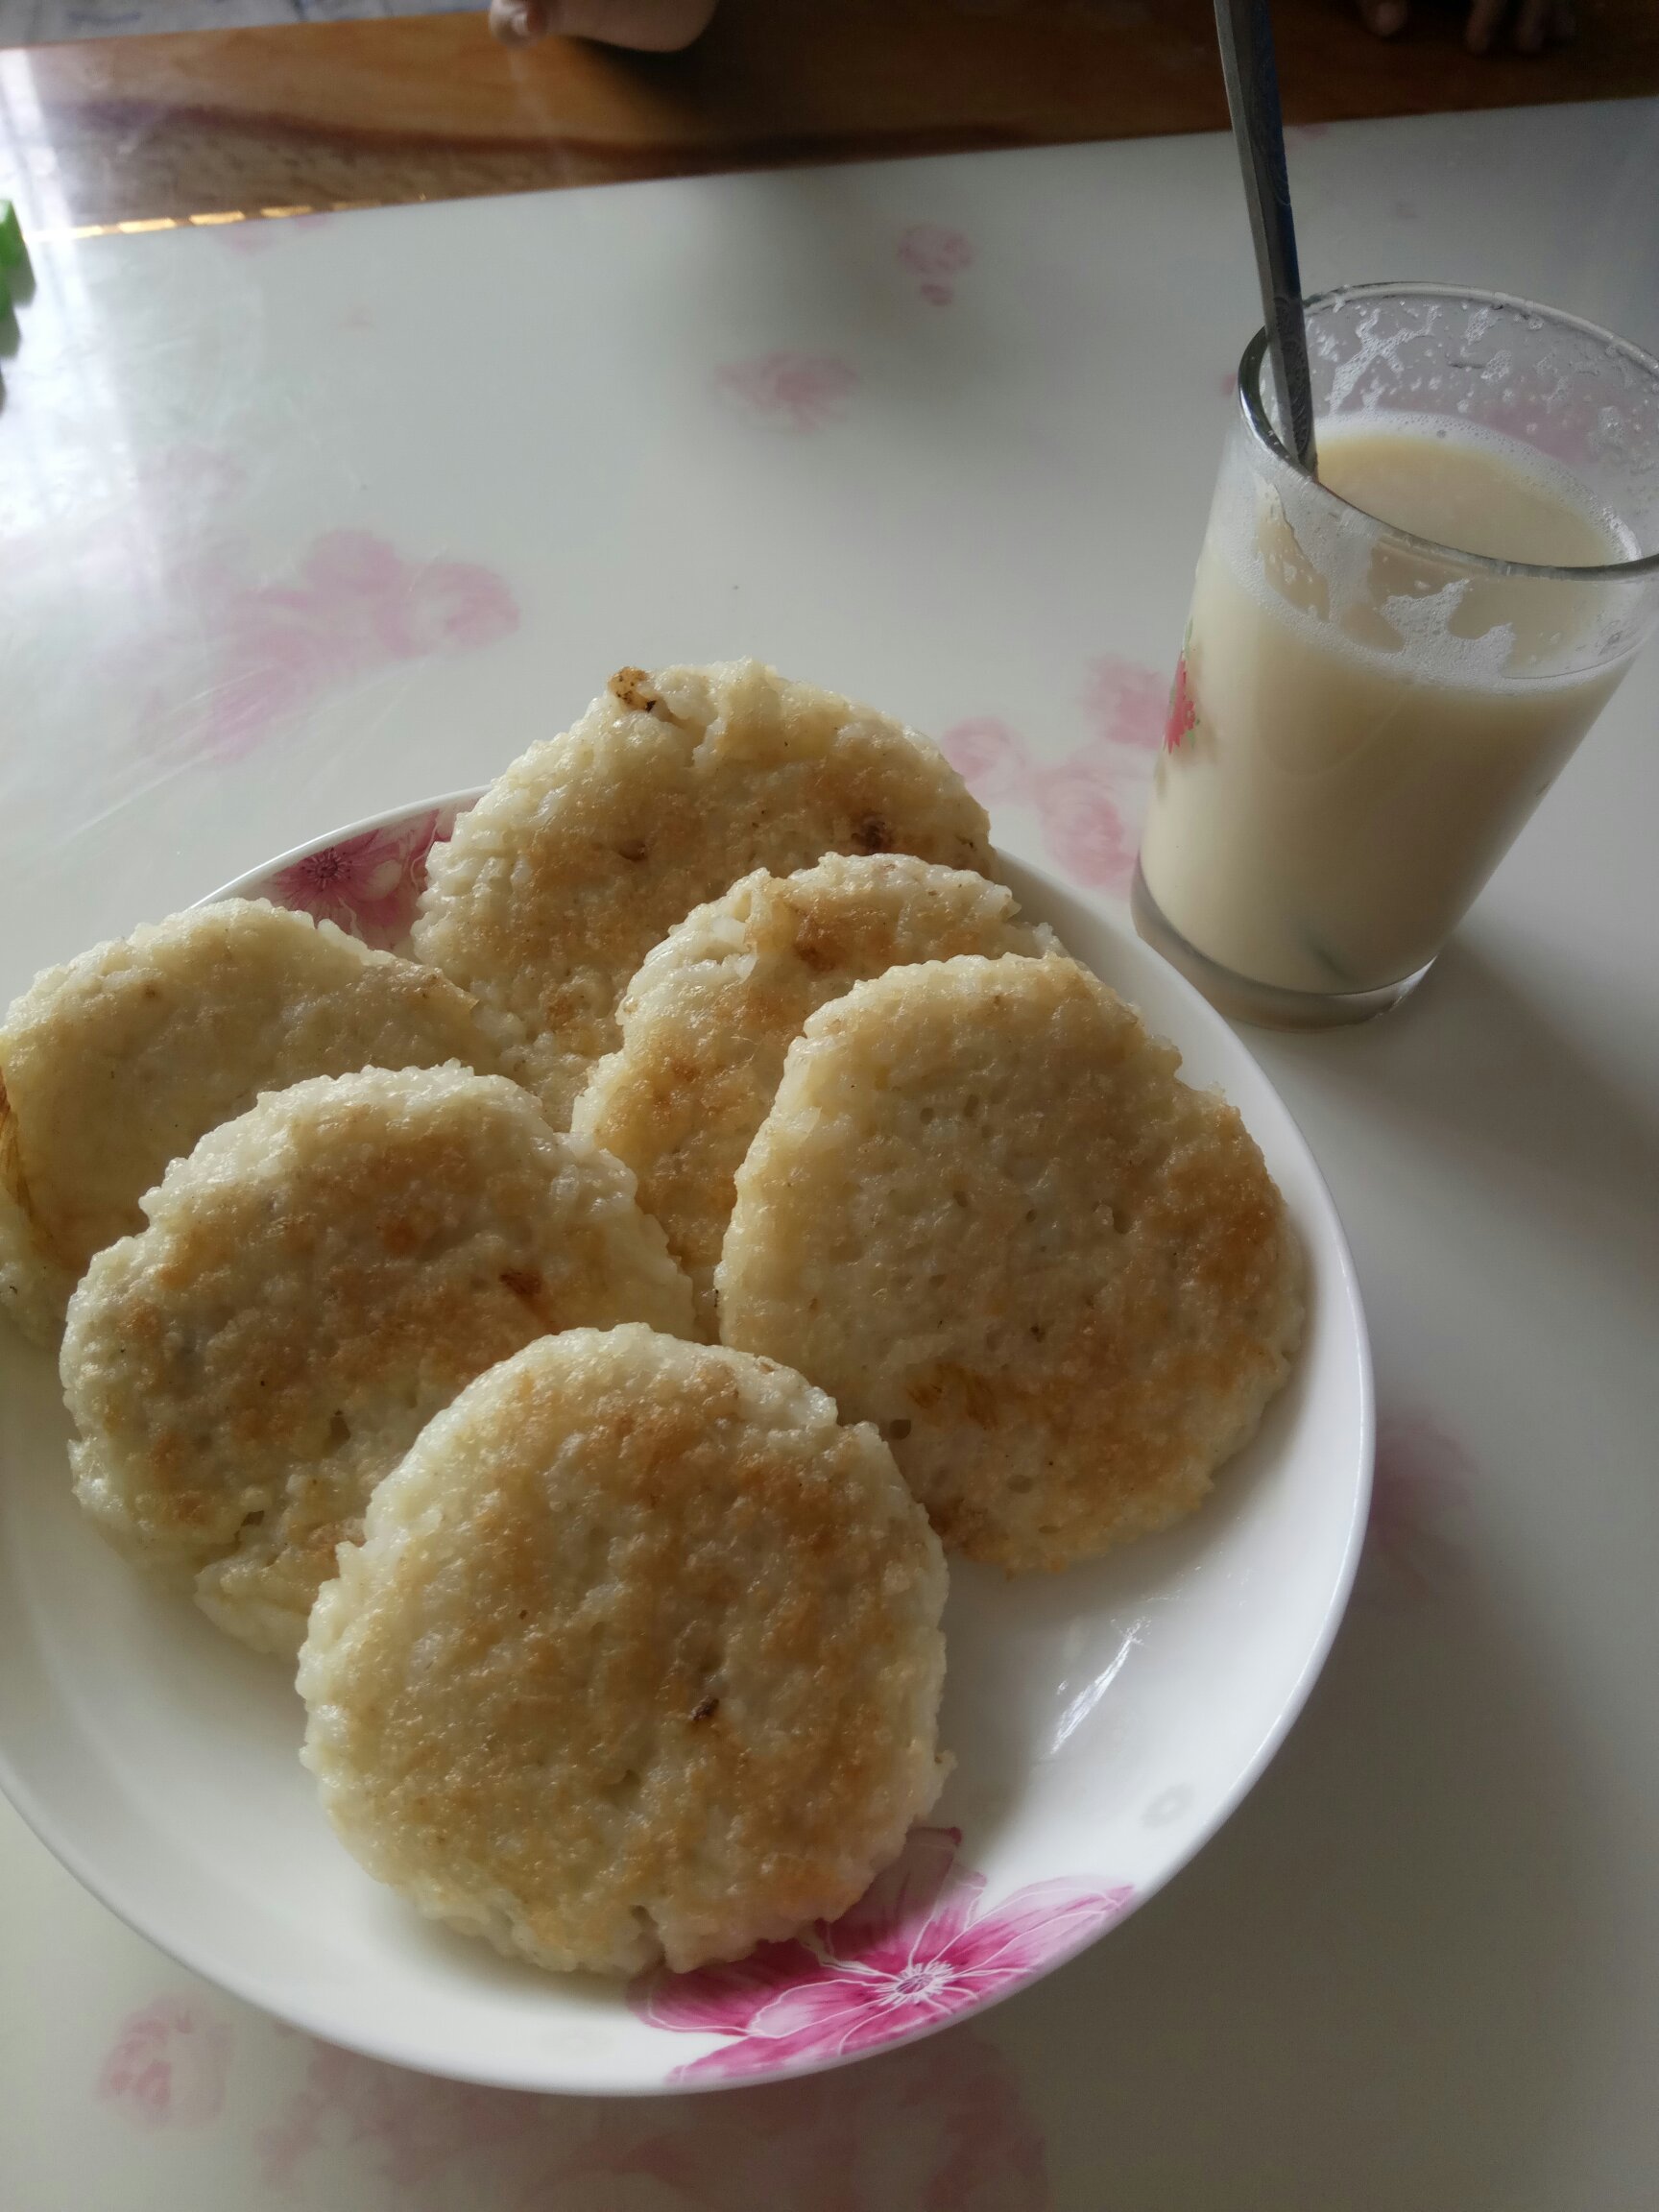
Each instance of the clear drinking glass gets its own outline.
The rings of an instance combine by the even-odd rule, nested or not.
[[[1316,1026],[1363,1019],[1395,1003],[1420,979],[1659,621],[1659,363],[1597,327],[1516,299],[1416,284],[1359,286],[1310,301],[1308,311],[1321,482],[1300,470],[1281,441],[1264,332],[1248,347],[1203,549],[1132,895],[1138,929],[1228,1014],[1279,1026]]]

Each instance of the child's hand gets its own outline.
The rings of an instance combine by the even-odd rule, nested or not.
[[[527,44],[552,32],[642,49],[668,51],[686,46],[704,30],[713,12],[716,0],[492,0],[489,22],[494,35],[508,44]]]
[[[1549,43],[1572,38],[1575,29],[1573,0],[1472,0],[1465,29],[1465,43],[1471,52],[1483,53],[1490,49],[1505,18],[1513,12],[1515,20],[1514,44],[1521,52],[1538,53]],[[1404,28],[1408,16],[1408,0],[1358,0],[1359,12],[1367,27],[1380,36],[1392,37]]]

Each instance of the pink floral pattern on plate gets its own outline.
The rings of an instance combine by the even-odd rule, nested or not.
[[[1021,1887],[991,1911],[982,1911],[985,1877],[956,1864],[961,1834],[954,1828],[917,1828],[901,1855],[852,1909],[833,1923],[817,1923],[804,1937],[764,1945],[736,1963],[643,1978],[629,1993],[642,2018],[665,2030],[728,2037],[723,2046],[676,2069],[670,2080],[727,2079],[830,2064],[926,2032],[1013,1991],[1104,1931],[1134,1900],[1130,1886],[1055,1879]]]
[[[922,223],[910,227],[901,235],[896,252],[900,264],[918,278],[919,296],[932,305],[950,305],[954,296],[954,281],[976,258],[973,242],[964,232],[939,224]]]
[[[418,900],[426,880],[426,859],[433,844],[450,835],[457,809],[427,809],[343,839],[273,873],[249,894],[333,924],[375,950],[399,948],[412,926]]]
[[[839,419],[858,380],[857,371],[841,359],[797,351],[781,350],[723,366],[715,373],[716,389],[749,418],[766,427],[799,433],[812,432]]]
[[[1092,734],[1059,761],[1042,759],[1020,733],[997,718],[983,717],[958,724],[942,733],[940,745],[980,800],[989,805],[1022,805],[1035,809],[1048,853],[1067,873],[1083,885],[1122,896],[1132,878],[1151,762],[1164,736],[1167,712],[1166,686],[1155,671],[1118,656],[1103,656],[1089,663],[1080,702]]]
[[[232,2030],[228,2022],[190,1997],[169,1993],[130,2015],[122,2025],[100,2071],[96,2091],[99,2100],[115,2105],[130,2119],[145,2128],[200,2127],[215,2118],[222,2108],[232,2046]]]

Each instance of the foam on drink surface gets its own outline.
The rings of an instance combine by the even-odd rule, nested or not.
[[[1594,593],[1579,582],[1469,572],[1310,497],[1292,519],[1273,491],[1254,475],[1224,475],[1197,572],[1182,673],[1184,709],[1161,758],[1141,855],[1147,886],[1166,920],[1200,951],[1237,974],[1294,991],[1364,992],[1403,979],[1430,960],[1618,683],[1627,653],[1599,664],[1590,633]],[[1467,431],[1436,419],[1368,417],[1320,427],[1320,482],[1355,508],[1436,545],[1535,565],[1594,568],[1636,550],[1614,519],[1596,510],[1568,470],[1492,432]]]

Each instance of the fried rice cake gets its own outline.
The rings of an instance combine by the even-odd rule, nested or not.
[[[411,941],[414,952],[475,996],[508,1071],[537,1091],[551,1120],[563,1127],[593,1062],[617,1047],[616,1003],[648,951],[685,914],[758,868],[784,875],[830,853],[905,852],[949,866],[993,874],[987,817],[931,742],[886,717],[750,661],[646,672],[625,668],[568,733],[531,747],[457,823],[450,840],[434,847]]]
[[[180,914],[40,974],[0,1025],[0,1306],[34,1341],[56,1343],[69,1293],[98,1249],[143,1227],[139,1200],[205,1131],[248,1109],[261,1091],[368,1066],[421,1067],[458,1059],[491,1071],[496,1056],[473,1022],[469,998],[434,971],[365,948],[331,926],[258,902],[230,900]]]
[[[554,1133],[520,1086],[452,1064],[429,1070],[368,1070],[294,1085],[206,1135],[143,1201],[149,1226],[99,1253],[71,1301],[60,1369],[80,1439],[70,1446],[76,1496],[103,1531],[134,1561],[185,1579],[216,1624],[259,1649],[296,1652],[319,1585],[334,1573],[336,1545],[356,1540],[369,1495],[432,1417],[479,1373],[552,1330],[633,1319],[689,1333],[691,1294],[657,1226],[637,1208],[628,1171],[583,1142]]]
[[[1012,893],[972,872],[947,869],[905,854],[829,857],[784,878],[757,872],[685,917],[647,957],[617,1008],[620,1048],[597,1064],[577,1104],[573,1126],[622,1159],[637,1177],[639,1201],[666,1229],[670,1248],[692,1277],[704,1334],[716,1334],[713,1275],[732,1205],[734,1175],[775,1095],[788,1045],[814,1009],[895,965],[971,952],[1037,954],[1051,938],[1020,923]]]
[[[792,1364],[835,1397],[845,1419],[876,1422],[948,1546],[1012,1570],[1061,1567],[1173,1522],[1199,1504],[1216,1469],[1249,1438],[1287,1372],[1303,1321],[1300,1251],[1277,1189],[1235,1109],[1179,1080],[1177,1050],[1148,1034],[1136,1012],[1074,961],[973,957],[895,969],[818,1010],[790,1049],[775,1101],[742,1166],[717,1279],[724,1340]]]
[[[675,1971],[731,1959],[851,1907],[936,1798],[946,1769],[936,1745],[947,1573],[938,1542],[874,1430],[841,1427],[829,1398],[774,1362],[627,1326],[543,1338],[482,1377],[431,1424],[370,1503],[364,1541],[319,1598],[298,1672],[308,1714],[304,1752],[337,1833],[368,1870],[430,1915],[549,1969],[631,1974],[663,1960]]]

